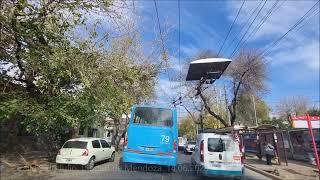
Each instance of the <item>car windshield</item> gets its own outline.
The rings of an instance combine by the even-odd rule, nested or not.
[[[208,141],[208,151],[213,152],[218,152],[229,151],[233,151],[237,150],[237,143],[234,141],[230,139],[213,138],[209,138]]]
[[[167,126],[171,127],[173,124],[172,115],[172,111],[169,109],[156,108],[146,107],[137,107],[135,110],[134,119],[134,123],[138,124],[142,124],[158,126]]]
[[[63,148],[67,148],[82,149],[86,149],[87,145],[87,142],[81,141],[68,141],[64,144]]]

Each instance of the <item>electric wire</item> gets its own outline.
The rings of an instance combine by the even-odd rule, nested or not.
[[[247,29],[244,34],[241,38],[237,45],[236,46],[236,47],[232,53],[231,54],[230,58],[232,58],[235,54],[240,44],[244,38],[247,34],[249,30],[255,21],[258,16],[265,5],[267,1],[268,0],[265,0],[264,3],[257,13],[255,17]]]
[[[249,18],[244,22],[246,23],[243,23],[239,31],[239,34],[242,34],[242,32],[244,28],[244,27],[248,25],[250,20],[255,12],[256,12],[262,3],[264,1],[260,1],[260,2],[257,7],[253,10],[251,12]],[[225,51],[228,51],[231,46],[232,48],[233,43],[234,45],[235,40],[238,40],[236,34],[235,35],[230,44],[226,49]]]
[[[262,56],[268,56],[271,52],[270,50],[279,44],[280,41],[282,40],[293,30],[306,19],[306,17],[313,8],[316,7],[316,6],[319,2],[319,0],[316,2],[318,3],[316,3],[301,17],[287,32],[280,37],[274,41],[268,46],[259,54]]]
[[[246,0],[243,0],[241,7],[240,7],[234,20],[233,21],[233,22],[229,29],[225,38],[218,52],[218,56],[217,54],[218,57],[220,53],[223,48],[224,45],[233,27],[239,15],[244,4]]]
[[[261,23],[258,23],[248,36],[241,44],[238,49],[238,50],[246,44],[247,44],[247,42],[252,38],[250,37],[254,37],[254,36],[266,21],[270,16],[271,18],[272,13],[275,12],[276,7],[280,0],[277,0],[273,5],[262,18],[260,22]],[[285,1],[284,0],[280,6],[285,2]]]

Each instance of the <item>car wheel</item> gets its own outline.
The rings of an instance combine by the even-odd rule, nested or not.
[[[91,157],[88,163],[88,164],[85,165],[85,169],[88,170],[92,170],[94,167],[95,162],[95,158],[93,157]]]
[[[113,152],[109,160],[109,162],[114,162],[115,156],[115,152]]]

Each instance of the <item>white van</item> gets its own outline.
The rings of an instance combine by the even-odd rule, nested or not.
[[[211,133],[202,133],[197,136],[197,140],[196,144],[195,151],[192,155],[191,160],[192,165],[195,167],[195,171],[197,175],[206,176],[226,176],[238,178],[241,178],[244,172],[243,158],[239,147],[239,143],[235,140],[231,134]]]
[[[180,150],[184,150],[187,144],[187,138],[183,137],[178,137],[178,149]]]

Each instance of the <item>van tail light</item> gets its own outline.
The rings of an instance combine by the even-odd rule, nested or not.
[[[89,151],[90,150],[86,149],[85,150],[81,156],[88,156],[89,155]]]
[[[173,147],[173,152],[177,152],[177,142],[178,141],[174,140]]]
[[[200,144],[200,161],[203,162],[204,162],[204,141],[202,140]]]
[[[241,164],[244,164],[244,146],[241,144],[239,144],[239,147],[241,155]]]

